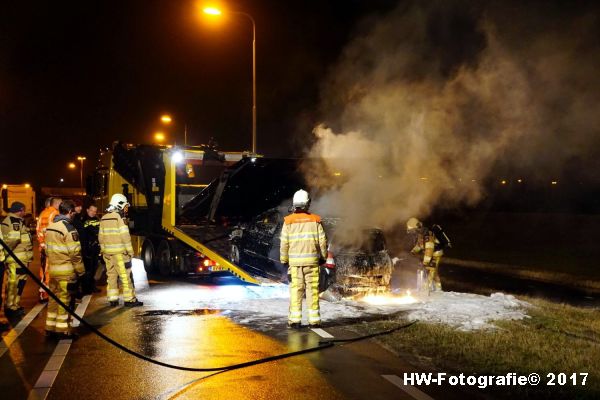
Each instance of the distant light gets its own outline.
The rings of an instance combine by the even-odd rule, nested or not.
[[[518,183],[522,183],[522,179],[518,179],[518,181],[517,179]]]
[[[214,7],[207,7],[203,9],[203,12],[210,15],[220,15],[222,14],[221,10],[218,9]]]
[[[75,163],[72,163],[72,162],[68,164],[68,168],[71,169],[75,169],[76,167]]]
[[[25,188],[30,188],[30,184],[26,183],[24,184]]]
[[[86,157],[80,156],[79,157],[78,155],[77,160],[81,161],[86,160]]]
[[[426,177],[421,177],[420,179],[424,181],[428,180],[428,178]]]
[[[162,132],[156,132],[154,135],[155,142],[156,141],[160,143],[164,141],[165,139],[165,134]]]
[[[334,176],[338,176],[338,177],[342,175],[342,173],[340,172],[334,172]]]
[[[60,181],[61,183],[65,181],[64,180],[63,178],[60,178]]]
[[[2,187],[3,189],[7,189],[8,187],[8,185],[7,184],[3,184]]]
[[[172,121],[172,119],[170,115],[164,114],[166,115],[162,115],[160,119],[162,123],[166,124],[170,124]]]
[[[253,157],[249,160],[253,163],[256,162],[256,157]]]
[[[177,151],[172,154],[172,161],[175,163],[179,163],[183,161],[184,157],[182,153],[183,152]]]
[[[551,184],[553,185],[557,185],[558,183],[558,181],[552,181]]]
[[[504,185],[508,182],[506,180],[502,180],[501,183],[503,185]]]

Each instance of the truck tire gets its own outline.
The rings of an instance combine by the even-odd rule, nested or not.
[[[142,248],[142,254],[141,254],[144,267],[147,273],[151,273],[155,272],[156,268],[156,259],[155,255],[156,255],[154,244],[151,240],[146,238],[143,243]]]
[[[172,269],[173,252],[168,240],[162,240],[159,244],[158,249],[156,255],[156,263],[159,273],[163,276],[167,277],[171,275]]]

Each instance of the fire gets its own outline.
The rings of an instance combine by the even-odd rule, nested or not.
[[[411,295],[410,290],[404,295],[399,296],[387,295],[369,295],[362,298],[361,301],[365,302],[372,305],[395,305],[412,304],[418,301],[416,298]]]

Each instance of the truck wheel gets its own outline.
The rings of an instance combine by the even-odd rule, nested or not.
[[[171,275],[172,259],[172,252],[170,244],[167,240],[162,240],[158,247],[156,265],[157,263],[158,270],[161,275],[167,277]]]
[[[145,269],[147,273],[154,273],[156,268],[155,249],[154,245],[150,239],[145,239],[142,246],[142,258]]]

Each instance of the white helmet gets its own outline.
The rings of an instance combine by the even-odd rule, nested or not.
[[[306,191],[301,189],[296,192],[295,193],[293,197],[293,207],[296,208],[308,209],[308,208],[310,204],[310,199],[309,195]]]
[[[112,196],[110,201],[109,204],[110,208],[117,209],[115,210],[121,211],[126,207],[130,205],[127,200],[127,199],[123,194],[117,193]]]
[[[422,227],[422,223],[416,218],[415,217],[411,217],[407,222],[406,225],[407,229],[407,233],[409,233],[413,232]]]

